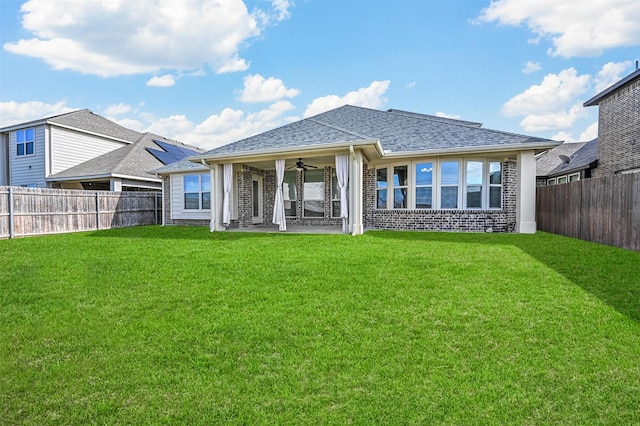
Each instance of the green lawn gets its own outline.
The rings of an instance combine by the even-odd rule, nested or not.
[[[640,253],[549,235],[369,232],[362,236],[231,233],[210,233],[204,228],[145,227],[137,228],[0,241],[0,424],[456,424],[640,424]]]

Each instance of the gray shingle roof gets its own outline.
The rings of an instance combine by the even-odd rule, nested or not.
[[[73,178],[81,179],[86,176],[129,176],[147,179],[156,179],[154,170],[164,166],[156,157],[146,150],[147,147],[158,149],[160,148],[153,140],[157,140],[201,152],[198,148],[190,146],[149,133],[144,133],[136,142],[122,147],[50,176],[47,180],[61,180]]]
[[[538,157],[536,161],[536,175],[540,177],[549,177],[578,171],[587,168],[593,163],[597,161],[598,155],[598,140],[595,139],[589,142],[573,143],[565,143],[550,150]],[[562,161],[559,155],[566,155],[571,160],[568,164]]]
[[[80,110],[52,117],[47,120],[49,123],[53,123],[75,128],[102,135],[131,142],[134,142],[140,138],[142,134],[133,130],[121,126],[99,115],[94,113],[87,109]]]
[[[342,107],[271,130],[206,152],[204,156],[211,156],[258,152],[270,149],[285,149],[289,147],[310,146],[343,142],[370,140],[379,140],[386,153],[411,152],[424,152],[468,148],[494,147],[523,144],[525,150],[527,144],[554,143],[550,140],[494,130],[479,128],[480,123],[475,123],[395,110],[383,111],[347,105]]]

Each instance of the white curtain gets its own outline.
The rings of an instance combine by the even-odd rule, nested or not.
[[[223,226],[230,226],[231,214],[231,197],[232,187],[233,169],[232,164],[224,164],[223,167]]]
[[[283,184],[285,168],[285,160],[276,160],[275,162],[277,183],[276,190],[275,203],[274,201],[273,223],[279,225],[279,231],[286,231],[286,224],[284,204],[283,195]]]
[[[349,154],[337,155],[335,157],[337,182],[340,193],[340,216],[343,221],[343,232],[348,233],[348,192],[347,194],[349,175]]]

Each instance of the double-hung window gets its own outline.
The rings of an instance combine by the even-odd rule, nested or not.
[[[33,155],[35,151],[34,150],[34,134],[35,136],[34,128],[29,128],[16,131],[16,152],[17,156]]]
[[[484,175],[483,171],[484,161],[466,161],[465,185],[466,183],[465,204],[467,209],[481,209],[483,205],[483,183]]]
[[[409,168],[407,165],[393,166],[393,209],[406,209],[408,206],[408,197],[409,175],[408,177]]]
[[[308,170],[304,172],[303,200],[304,217],[324,217],[324,170]]]
[[[425,162],[423,163],[417,163],[415,167],[415,207],[418,209],[431,209],[433,205],[433,162]]]
[[[296,217],[297,205],[297,191],[296,187],[297,173],[294,169],[290,171],[285,171],[284,175],[283,186],[283,195],[285,211],[285,216],[290,217]]]
[[[459,161],[442,161],[440,168],[440,209],[458,209],[459,205],[458,194],[459,196],[459,169],[460,165]]]
[[[210,201],[210,193],[211,191],[210,174],[201,174],[197,175],[184,175],[184,208],[188,210],[205,210],[211,208]]]
[[[491,161],[489,164],[489,209],[498,209],[502,207],[502,163],[495,161]]]
[[[388,188],[387,175],[387,168],[376,169],[376,207],[379,209],[387,209],[387,194]]]

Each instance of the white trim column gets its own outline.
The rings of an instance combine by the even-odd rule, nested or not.
[[[517,185],[516,208],[516,224],[515,231],[519,233],[532,234],[536,233],[536,215],[535,211],[536,205],[536,169],[535,152],[532,150],[518,153],[517,158]]]
[[[363,156],[361,150],[353,150],[352,147],[350,157],[351,162],[349,169],[349,229],[352,235],[361,235],[363,232],[363,177]]]
[[[223,196],[224,188],[223,169],[221,164],[213,164],[211,167],[211,192],[212,190],[211,199],[211,215],[210,230],[211,232],[218,231],[222,231],[226,229],[223,225]]]

